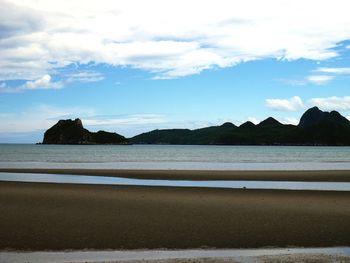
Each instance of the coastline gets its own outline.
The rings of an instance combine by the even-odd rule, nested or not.
[[[87,175],[96,176],[104,176],[128,178],[141,179],[152,179],[175,180],[228,180],[237,180],[272,181],[284,181],[335,182],[350,182],[350,170],[323,170],[303,171],[299,170],[291,171],[269,171],[265,170],[259,171],[253,171],[234,170],[230,171],[214,170],[156,170],[110,169],[60,169],[38,168],[0,168],[0,172],[19,173],[34,173],[57,174]]]
[[[350,246],[350,192],[260,190],[214,189],[130,186],[104,186],[33,183],[0,182],[0,207],[2,212],[0,216],[0,249],[25,250],[106,249],[160,249],[223,248],[298,247]]]

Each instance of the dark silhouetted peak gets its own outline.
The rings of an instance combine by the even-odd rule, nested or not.
[[[92,138],[92,142],[98,144],[122,144],[126,142],[126,138],[116,133],[108,132],[100,130],[96,133],[91,133]]]
[[[83,126],[82,121],[78,118],[77,118],[74,120],[68,119],[64,120],[60,120],[51,128],[55,127],[68,126],[73,126],[71,127],[75,126],[78,127],[83,128]]]
[[[66,120],[61,120],[45,132],[44,137],[43,143],[46,144],[84,144],[90,142],[91,138],[89,131],[83,128],[82,123],[80,119],[71,120],[70,118]]]
[[[53,126],[49,129],[55,128],[62,127],[70,127],[83,128],[82,121],[78,118],[74,120],[70,119],[62,120],[60,120]]]
[[[73,120],[69,119],[65,120],[59,120],[56,124],[46,131],[44,135],[43,144],[122,144],[128,142],[125,138],[119,134],[100,131],[96,133],[90,132],[84,128],[81,120],[77,118],[78,119]]]
[[[255,127],[255,124],[250,121],[248,121],[244,123],[239,126],[241,128],[250,128]]]
[[[345,123],[345,120],[348,121],[345,117],[342,116],[339,112],[335,111],[331,111],[330,114],[331,118],[339,120],[343,120]]]
[[[305,112],[317,112],[321,113],[324,111],[320,110],[317,106],[315,106],[310,108]]]
[[[298,126],[301,127],[305,127],[313,125],[319,122],[324,118],[323,116],[323,112],[317,107],[313,107],[309,109],[302,115]]]
[[[81,119],[77,118],[73,121],[75,122],[77,126],[79,126],[83,128],[83,125]]]
[[[258,124],[258,126],[269,126],[282,125],[284,124],[282,124],[278,121],[275,119],[271,117],[268,118]]]
[[[308,127],[319,124],[323,122],[334,123],[343,124],[347,124],[350,122],[338,112],[336,111],[329,112],[325,112],[321,111],[318,107],[314,107],[309,109],[303,114],[301,118],[298,126],[302,128]]]
[[[221,125],[221,127],[228,128],[235,128],[236,127],[233,123],[229,122],[225,122],[225,123]]]

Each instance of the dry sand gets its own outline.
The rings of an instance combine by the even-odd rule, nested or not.
[[[170,248],[251,248],[271,246],[276,247],[295,246],[299,247],[350,246],[350,192],[300,191],[252,190],[154,187],[83,185],[0,182],[0,249],[31,250],[94,249],[111,249]]]
[[[63,169],[31,168],[0,168],[0,172],[33,173],[69,174],[82,175],[109,176],[142,179],[158,179],[181,180],[249,180],[272,181],[316,181],[339,182],[350,182],[350,171],[346,170],[320,171],[230,171],[178,170],[132,170],[116,169],[112,170],[102,169]]]

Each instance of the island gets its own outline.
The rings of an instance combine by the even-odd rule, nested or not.
[[[53,126],[44,133],[43,144],[127,144],[128,140],[123,136],[116,133],[112,133],[104,131],[91,132],[84,128],[81,120],[78,118],[74,120],[60,120]]]

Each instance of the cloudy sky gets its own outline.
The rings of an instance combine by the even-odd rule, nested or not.
[[[42,140],[43,131],[60,119],[80,117],[87,128],[94,131],[101,129],[117,132],[127,136],[157,128],[196,128],[230,121],[237,124],[250,120],[256,123],[271,115],[284,123],[297,124],[302,113],[308,108],[315,105],[324,110],[337,110],[350,119],[350,2],[346,0],[269,0],[205,1],[187,0],[167,1],[63,0],[0,0],[0,142],[36,142]]]

